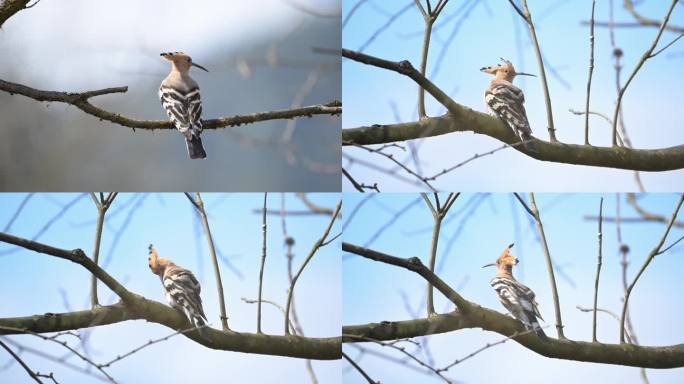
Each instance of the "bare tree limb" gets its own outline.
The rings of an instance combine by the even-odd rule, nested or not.
[[[342,340],[346,343],[353,343],[361,341],[358,337],[365,337],[377,340],[394,340],[443,333],[461,329],[477,328],[498,333],[505,336],[511,336],[518,332],[523,333],[525,329],[521,323],[509,316],[467,301],[427,269],[418,258],[402,259],[348,243],[343,243],[343,250],[374,260],[401,267],[419,274],[427,280],[433,281],[436,288],[453,302],[457,303],[458,311],[445,314],[438,314],[428,318],[403,321],[386,321],[375,323],[343,326],[342,334],[356,337],[343,336]],[[669,368],[684,367],[684,344],[659,347],[647,347],[630,344],[607,344],[577,341],[566,339],[550,339],[546,343],[532,334],[518,335],[514,340],[525,347],[544,356],[561,359],[651,368]]]
[[[54,247],[0,232],[0,241],[17,245],[24,248],[77,263],[95,275],[124,301],[113,305],[103,306],[90,310],[62,313],[50,313],[25,317],[0,318],[0,334],[19,334],[28,332],[39,333],[56,332],[116,323],[130,320],[143,319],[177,330],[187,329],[193,326],[182,313],[166,305],[145,298],[129,291],[106,272],[99,267],[79,249],[67,250]],[[341,337],[315,338],[308,338],[291,335],[278,336],[220,331],[212,328],[207,328],[209,339],[204,339],[195,331],[183,335],[200,344],[212,349],[321,360],[335,360],[341,357]],[[7,330],[8,327],[18,329],[17,331]]]
[[[196,191],[194,200],[188,193],[185,193],[186,197],[189,199],[196,209],[201,219],[206,236],[214,271],[220,308],[220,319],[223,331],[230,330],[228,325],[223,288],[220,271],[213,239],[209,225],[208,219],[200,193]]]
[[[127,117],[121,114],[111,112],[95,106],[88,101],[92,97],[116,93],[124,93],[128,90],[127,86],[75,93],[39,90],[19,84],[6,81],[0,79],[0,89],[12,95],[19,94],[40,101],[65,103],[76,107],[84,112],[102,120],[106,120],[116,124],[134,129],[154,130],[159,129],[176,129],[169,120],[139,120]],[[203,120],[203,129],[214,129],[277,119],[288,119],[300,117],[310,117],[314,115],[339,115],[342,111],[341,101],[332,101],[327,103],[298,108],[255,113],[207,120]]]
[[[0,341],[0,346],[1,346],[17,361],[33,380],[37,382],[42,384],[42,381],[40,379],[32,369],[13,351],[1,340]]]
[[[585,106],[585,145],[589,145],[589,112],[592,77],[594,68],[594,45],[595,41],[594,28],[594,23],[595,7],[596,3],[595,0],[592,0],[592,6],[591,19],[589,41],[590,39],[590,48],[589,71],[587,85],[587,94]]]
[[[98,266],[100,246],[103,226],[106,213],[118,193],[111,192],[105,197],[101,192],[99,199],[94,193],[90,193],[98,211],[98,215],[96,227],[96,231],[93,250],[93,262]],[[92,274],[91,281],[91,307],[99,306],[97,294],[97,277]]]
[[[542,88],[544,95],[547,117],[547,126],[550,140],[553,144],[558,141],[556,138],[552,111],[551,98],[549,93],[548,84],[546,77],[543,59],[542,56],[532,17],[527,4],[527,0],[522,0],[523,3],[525,19],[527,23],[533,45],[538,66],[540,70],[540,79],[542,83]]]
[[[593,313],[592,336],[592,341],[597,343],[597,339],[596,335],[597,331],[597,303],[599,284],[600,275],[602,263],[602,244],[603,234],[602,230],[603,216],[603,197],[601,197],[600,202],[599,214],[598,231],[598,249],[597,266],[595,284],[595,288],[593,306]]]
[[[257,333],[261,334],[261,305],[262,297],[263,275],[266,257],[266,248],[267,226],[266,216],[267,210],[267,194],[265,191],[263,202],[262,225],[262,235],[263,239],[262,246],[262,255],[260,267],[259,278],[258,298],[257,307]]]
[[[329,223],[322,235],[314,244],[312,248],[293,278],[288,291],[288,297],[285,312],[285,323],[284,327],[286,336],[290,334],[289,329],[289,317],[292,301],[294,289],[297,281],[304,269],[318,250],[325,242],[335,221],[337,218],[341,209],[342,203],[341,199],[337,204]]]
[[[489,136],[512,146],[521,140],[501,120],[489,115],[472,110],[457,103],[444,92],[414,69],[408,61],[393,62],[350,50],[342,49],[343,56],[362,63],[390,70],[411,78],[448,109],[449,114],[439,117],[429,118],[415,122],[395,124],[382,124],[342,130],[343,145],[364,145],[388,143],[423,138],[427,136],[436,136],[459,131],[470,131]],[[536,152],[528,152],[524,146],[513,146],[516,150],[539,160],[563,163],[645,171],[664,171],[684,168],[684,145],[660,149],[647,150],[618,147],[598,147],[560,143],[551,143],[533,139]]]
[[[376,381],[373,380],[357,363],[346,354],[343,352],[342,354],[343,358],[349,362],[362,376],[369,384],[380,384],[380,382]]]
[[[652,54],[657,45],[660,38],[674,8],[677,4],[679,0],[672,0],[672,2],[651,45],[642,55],[640,59],[624,85],[620,89],[617,99],[616,106],[613,116],[613,146],[617,146],[617,126],[618,114],[620,110],[622,99],[629,85],[645,62],[652,57]]]
[[[0,27],[11,17],[15,15],[18,12],[29,8],[33,6],[28,6],[29,0],[4,0],[0,2]]]
[[[651,262],[653,258],[659,254],[665,242],[684,200],[684,194],[682,194],[672,214],[664,232],[660,240],[650,252],[647,256],[644,262],[626,291],[622,310],[620,332],[620,342],[625,343],[625,322],[627,309],[631,292],[639,278]]]

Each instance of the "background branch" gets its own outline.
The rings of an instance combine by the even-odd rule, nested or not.
[[[139,120],[127,117],[121,114],[111,112],[95,106],[88,101],[92,97],[116,93],[124,93],[128,90],[127,86],[90,91],[79,93],[73,93],[39,90],[19,84],[6,81],[0,79],[0,89],[12,95],[19,94],[33,99],[37,101],[60,102],[75,106],[87,114],[128,128],[149,130],[164,129],[175,129],[169,120]],[[323,104],[313,105],[299,108],[279,110],[203,120],[203,129],[214,129],[278,119],[288,119],[300,117],[311,117],[315,115],[339,115],[342,111],[342,103],[336,100]]]
[[[19,334],[29,332],[40,333],[64,331],[116,323],[124,321],[141,319],[160,324],[175,330],[183,330],[193,327],[182,313],[164,304],[146,299],[127,290],[122,285],[94,263],[80,249],[68,250],[53,247],[0,232],[0,241],[17,245],[30,250],[75,262],[94,274],[106,285],[121,297],[123,302],[107,306],[101,306],[91,310],[61,313],[50,313],[25,317],[0,318],[0,327],[4,327],[0,334]],[[207,328],[208,340],[201,337],[196,331],[184,333],[186,337],[200,344],[212,349],[321,360],[334,360],[341,358],[340,337],[316,338],[308,338],[290,335],[284,336],[277,336],[220,331],[212,328]],[[19,329],[14,331],[5,328]]]

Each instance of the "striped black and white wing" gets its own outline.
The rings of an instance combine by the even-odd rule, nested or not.
[[[531,129],[526,114],[524,103],[524,95],[521,89],[508,82],[493,82],[487,88],[485,92],[485,101],[488,107],[496,116],[505,121],[510,128],[520,135],[526,137],[531,134]]]
[[[171,306],[184,312],[191,321],[195,323],[195,318],[200,317],[206,320],[202,305],[202,301],[200,296],[201,290],[201,286],[193,274],[188,270],[180,268],[176,268],[166,272],[162,279],[163,286],[167,300]]]
[[[531,324],[536,321],[536,316],[543,320],[539,312],[534,293],[530,288],[512,279],[501,277],[496,277],[491,280],[491,285],[495,290],[501,302],[517,319],[522,321],[527,324]]]
[[[202,106],[199,88],[194,88],[187,92],[183,92],[178,89],[162,84],[159,90],[159,94],[161,102],[169,118],[177,129],[182,133],[186,134],[186,132],[193,135],[199,135],[202,129],[201,117],[202,111]]]

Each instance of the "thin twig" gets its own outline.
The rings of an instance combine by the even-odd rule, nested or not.
[[[496,342],[492,343],[487,343],[482,347],[476,350],[464,357],[456,360],[443,368],[438,369],[439,372],[447,371],[454,366],[463,362],[488,349],[493,347],[497,345],[503,344],[512,339],[519,336],[535,332],[539,329],[547,328],[548,326],[543,327],[530,329],[524,331],[516,332],[511,335]]]
[[[267,211],[267,192],[265,192],[263,202],[262,225],[262,234],[263,238],[262,245],[262,254],[259,277],[258,301],[257,306],[257,333],[261,334],[261,304],[262,296],[263,276],[266,257],[266,249],[267,227],[266,215]]]
[[[123,354],[118,355],[113,359],[105,363],[97,364],[97,366],[101,368],[105,368],[109,367],[113,364],[126,358],[138,352],[143,349],[152,345],[160,342],[165,341],[175,336],[189,332],[197,329],[196,327],[192,327],[187,329],[178,331],[163,337],[156,339],[151,339],[147,342]],[[202,327],[207,327],[207,325],[203,325]]]
[[[19,363],[33,380],[39,383],[43,383],[42,382],[35,372],[34,373],[27,364],[13,351],[3,342],[0,339],[0,346],[1,346]]]
[[[536,204],[535,198],[533,193],[529,193],[530,205],[529,207],[517,193],[515,195],[518,200],[526,210],[534,219],[541,243],[545,258],[548,273],[552,290],[556,320],[556,327],[559,340],[560,339],[564,339],[563,327],[562,323],[559,300],[551,257],[546,238],[539,211]]]
[[[100,192],[99,198],[93,193],[90,194],[96,206],[98,213],[93,251],[93,262],[97,265],[99,261],[99,255],[102,233],[105,216],[107,211],[117,194],[114,192],[110,192],[105,199],[103,192]],[[91,307],[94,308],[99,306],[97,291],[97,279],[95,275],[91,275]]]
[[[220,271],[213,239],[202,199],[200,193],[196,191],[194,200],[187,192],[186,196],[196,208],[202,222],[203,226],[205,232],[210,253],[214,270],[220,308],[220,318],[223,330],[230,330],[227,320],[225,301]]]
[[[435,269],[437,248],[441,229],[442,222],[448,211],[461,193],[450,193],[442,206],[440,204],[437,192],[434,194],[435,198],[436,208],[434,208],[426,193],[421,193],[421,194],[433,217],[433,228],[430,252],[429,265],[430,271],[434,273]],[[427,286],[427,317],[431,316],[436,313],[434,308],[433,287],[428,281]]]
[[[600,202],[599,214],[598,231],[598,248],[597,267],[595,284],[594,301],[593,325],[592,340],[597,343],[597,336],[596,338],[597,328],[597,318],[596,313],[598,293],[599,285],[599,281],[602,263],[602,244],[603,234],[602,230],[603,214],[602,212],[603,208],[603,197],[601,197]]]
[[[585,106],[585,145],[589,145],[589,113],[590,99],[592,78],[594,67],[594,44],[595,40],[594,29],[594,22],[595,8],[596,2],[593,0],[592,3],[592,8],[589,41],[590,39],[590,51],[589,72],[587,86],[587,94]]]
[[[60,340],[45,336],[39,333],[20,328],[5,326],[0,325],[0,329],[21,333],[24,333],[32,335],[42,339],[48,341],[55,343],[65,348],[78,357],[86,363],[95,368],[106,377],[111,383],[116,383],[115,379],[110,375],[101,367],[90,359],[82,354],[72,347],[65,341]]]
[[[443,375],[440,370],[436,369],[430,365],[420,359],[413,354],[407,351],[405,347],[397,345],[396,346],[396,342],[386,342],[368,337],[350,334],[343,334],[343,337],[348,338],[366,341],[375,343],[381,346],[391,348],[396,350],[400,352],[410,359],[418,364],[423,367],[431,371],[438,376],[447,383],[451,383],[453,382]]]
[[[533,21],[527,4],[527,0],[523,0],[523,5],[525,13],[523,18],[526,20],[535,52],[537,62],[539,69],[539,75],[542,83],[546,109],[547,115],[547,123],[550,140],[552,142],[557,142],[553,118],[551,100],[548,87],[548,83],[546,77],[543,60]]]
[[[380,384],[380,382],[379,381],[375,381],[353,360],[346,354],[343,351],[342,354],[343,358],[349,362],[364,378],[370,384]]]
[[[684,194],[682,194],[675,209],[672,214],[664,232],[661,238],[654,248],[650,251],[643,264],[626,291],[622,310],[620,332],[620,342],[625,343],[625,321],[628,304],[631,292],[639,278],[643,273],[655,256],[658,255],[670,231],[684,200]]]
[[[289,335],[289,317],[292,301],[294,288],[297,281],[304,269],[315,254],[325,241],[330,232],[335,221],[339,215],[342,204],[342,199],[337,204],[329,223],[322,235],[314,244],[312,248],[297,272],[294,276],[290,285],[288,293],[288,297],[286,306],[285,321],[284,325],[285,333]]]
[[[615,111],[613,117],[613,146],[617,146],[617,121],[623,97],[628,87],[640,69],[650,57],[656,47],[674,8],[678,2],[678,0],[673,0],[671,5],[663,20],[654,40],[649,48],[643,54],[626,82],[621,88],[618,94]]]

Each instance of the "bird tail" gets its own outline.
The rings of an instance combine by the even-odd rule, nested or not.
[[[520,137],[522,141],[522,143],[525,149],[529,151],[536,152],[536,147],[533,142],[533,138],[531,134],[528,132],[521,131],[520,133]]]
[[[534,331],[540,339],[544,341],[548,341],[548,338],[537,321],[533,321],[530,327],[532,329],[534,329]]]
[[[188,153],[191,159],[201,159],[206,158],[206,153],[203,147],[201,139],[198,134],[191,134],[186,137],[186,142]]]
[[[200,316],[196,315],[192,317],[192,322],[195,326],[200,336],[206,340],[210,339],[207,331],[208,325],[204,319]]]

